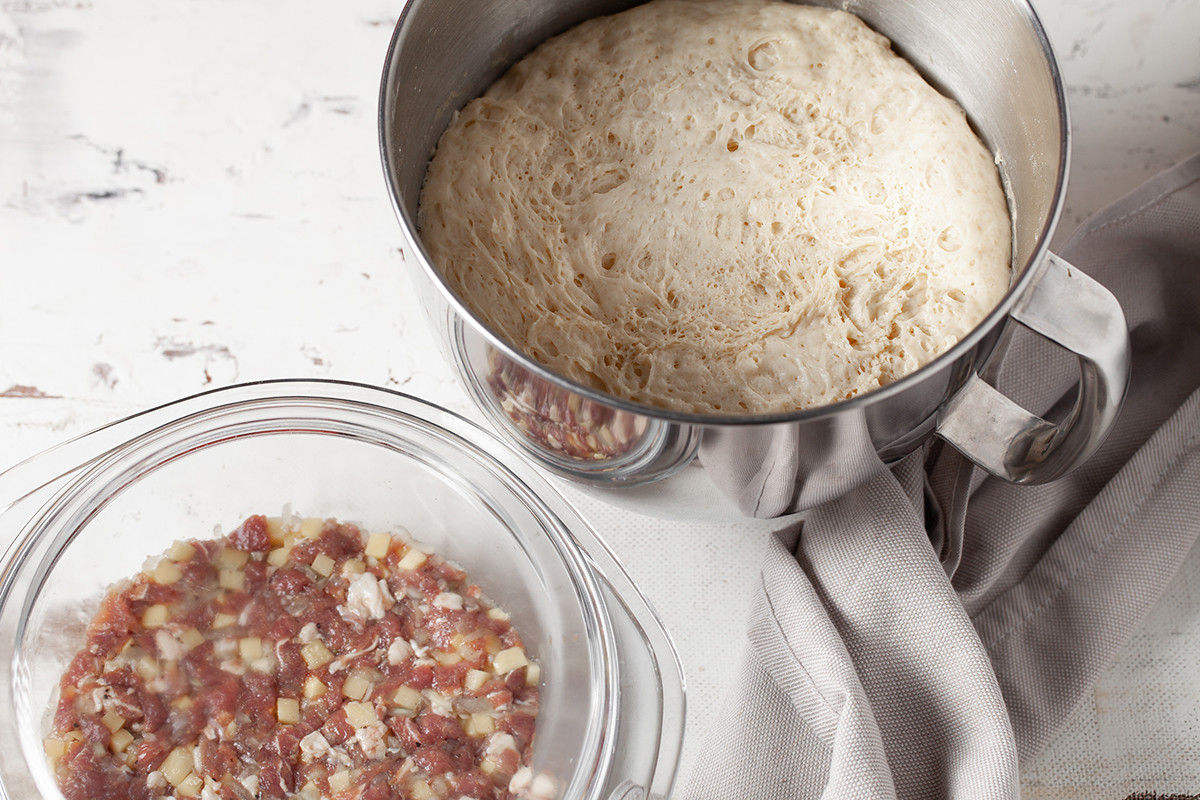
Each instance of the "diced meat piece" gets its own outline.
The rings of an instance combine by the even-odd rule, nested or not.
[[[92,757],[90,746],[78,746],[72,751],[65,761],[64,770],[65,776],[59,781],[64,795],[69,800],[83,800],[89,798],[106,796],[109,790],[110,776],[101,770]]]
[[[413,759],[419,768],[429,775],[442,775],[453,771],[453,761],[450,755],[443,749],[435,745],[421,745],[412,754]]]
[[[141,626],[139,620],[122,597],[111,594],[105,598],[97,615],[89,628],[88,635],[89,649],[91,653],[101,656],[114,654],[129,638],[132,632]]]
[[[278,753],[267,750],[259,754],[258,774],[259,797],[282,800],[290,794],[294,789],[293,769]]]
[[[503,717],[497,724],[497,729],[511,735],[518,749],[523,750],[533,737],[535,726],[535,717],[529,714],[517,712]]]
[[[350,554],[361,553],[363,546],[361,534],[357,528],[353,526],[334,522],[329,522],[326,526],[319,539],[320,550],[337,562]]]
[[[312,585],[312,581],[302,572],[295,568],[288,567],[277,570],[271,577],[272,589],[281,596],[292,596],[302,593]]]
[[[197,761],[206,774],[216,776],[222,776],[226,774],[232,774],[239,769],[239,759],[235,748],[230,744],[203,737],[199,739],[197,747],[198,754]]]
[[[138,742],[135,757],[136,769],[143,774],[148,774],[158,769],[167,754],[166,748],[158,741],[147,739],[143,739]]]
[[[355,733],[355,729],[343,711],[330,716],[321,728],[321,732],[331,745],[340,745],[353,740]]]
[[[417,724],[422,734],[422,743],[436,743],[448,740],[456,740],[464,735],[462,725],[457,719],[434,713],[423,713],[417,719]]]
[[[475,800],[485,800],[492,797],[495,790],[490,778],[477,769],[473,769],[459,773],[451,780],[451,796],[462,798],[471,798]]]
[[[231,546],[238,550],[249,552],[264,551],[269,547],[270,542],[266,518],[262,514],[249,517],[230,534],[228,538]]]
[[[265,607],[268,613],[275,613],[279,606],[277,598],[272,595],[263,595],[262,590],[268,579],[269,565],[263,560],[250,560],[242,569],[244,577],[244,588],[247,593],[260,598],[266,603]]]
[[[274,621],[268,629],[267,636],[272,642],[285,642],[297,636],[302,626],[298,620],[287,614],[278,614]]]
[[[297,689],[301,689],[309,671],[301,653],[301,645],[286,639],[276,649],[278,663],[275,673],[276,682],[284,694],[295,694]]]
[[[432,665],[414,665],[409,672],[405,682],[408,685],[421,690],[433,687],[434,669]]]
[[[466,674],[473,668],[470,663],[461,661],[452,665],[439,665],[433,668],[432,686],[439,691],[445,692],[462,691]]]
[[[270,675],[250,669],[241,677],[242,689],[238,698],[238,709],[254,719],[262,717],[274,711],[277,697],[274,681]]]

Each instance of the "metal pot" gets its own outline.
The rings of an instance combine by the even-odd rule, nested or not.
[[[991,473],[1013,482],[1036,483],[1056,479],[1085,461],[1107,435],[1123,401],[1129,370],[1128,334],[1120,305],[1107,290],[1047,250],[1063,199],[1069,155],[1069,130],[1064,89],[1051,47],[1034,11],[1024,0],[926,0],[898,3],[881,0],[817,0],[853,12],[882,34],[939,89],[957,100],[998,160],[1013,217],[1013,284],[999,306],[951,350],[919,370],[877,391],[829,406],[794,413],[754,416],[714,416],[670,412],[620,400],[556,376],[496,336],[443,281],[422,246],[416,224],[419,194],[430,156],[455,111],[482,92],[514,62],[543,40],[591,16],[625,9],[630,0],[409,0],[399,19],[386,56],[378,114],[384,172],[425,307],[442,342],[483,413],[537,463],[629,508],[667,517],[775,516],[804,510],[850,489],[879,467],[912,451],[933,435],[940,436]],[[1065,420],[1052,423],[1027,412],[984,381],[1013,320],[1079,356],[1080,376],[1076,404]]]

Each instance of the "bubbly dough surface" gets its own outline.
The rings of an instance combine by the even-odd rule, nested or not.
[[[679,411],[722,414],[771,413],[825,405],[887,385],[944,352],[981,321],[1007,291],[1011,277],[1009,216],[993,157],[974,135],[957,105],[938,93],[853,14],[773,0],[654,0],[617,15],[592,19],[541,45],[462,111],[441,138],[426,178],[418,216],[422,241],[453,289],[494,331],[538,361],[573,380],[627,399]]]

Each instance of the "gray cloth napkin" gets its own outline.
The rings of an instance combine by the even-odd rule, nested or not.
[[[1122,301],[1134,350],[1130,393],[1112,435],[1087,465],[1051,485],[1016,487],[985,475],[947,446],[934,442],[845,496],[811,510],[798,529],[777,538],[756,589],[740,673],[680,795],[687,800],[834,798],[1018,798],[1018,765],[1047,742],[1155,603],[1200,534],[1200,155],[1158,176],[1084,224],[1060,254],[1108,287]],[[997,385],[1027,408],[1054,418],[1056,407],[1070,402],[1078,373],[1074,360],[1028,335],[1015,337],[1005,354]]]

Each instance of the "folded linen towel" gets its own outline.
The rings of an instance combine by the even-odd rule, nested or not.
[[[1017,486],[989,477],[948,447],[934,441],[847,495],[818,507],[774,542],[754,598],[740,675],[679,794],[687,800],[726,798],[1018,798],[1018,763],[1044,746],[1155,603],[1200,534],[1200,154],[1161,174],[1088,221],[1065,246],[1060,255],[1107,286],[1122,301],[1134,351],[1127,402],[1108,440],[1087,464],[1052,485]],[[1052,418],[1071,400],[1078,372],[1073,357],[1053,351],[1033,335],[1016,335],[1005,352],[997,386],[1027,408]]]

